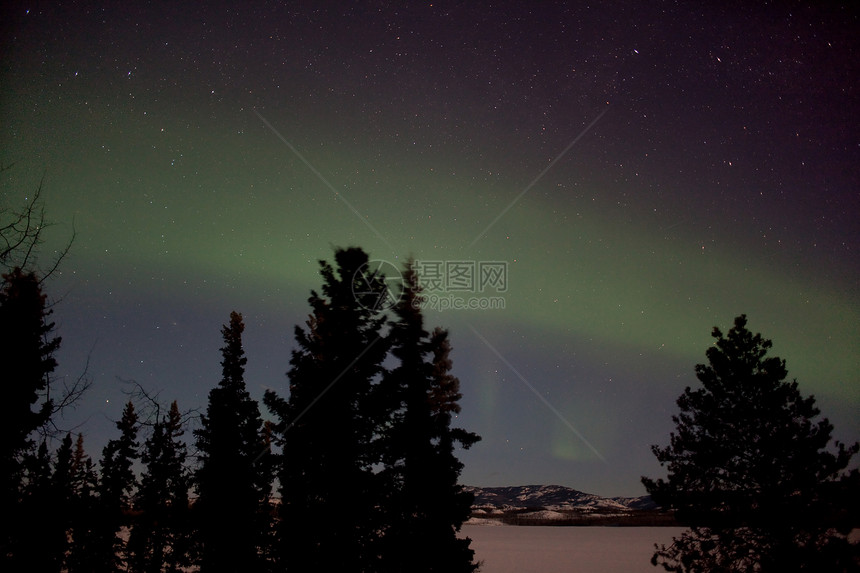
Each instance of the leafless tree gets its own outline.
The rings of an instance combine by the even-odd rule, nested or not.
[[[166,412],[170,408],[169,404],[165,405],[160,398],[161,390],[153,391],[146,388],[136,380],[119,377],[116,379],[127,387],[122,391],[134,404],[139,414],[140,426],[151,427],[162,418],[162,412]],[[200,417],[200,407],[181,411],[181,420],[183,425],[189,424]]]
[[[45,205],[42,196],[44,185],[44,175],[32,196],[28,197],[23,207],[15,208],[8,205],[0,205],[0,266],[5,274],[17,267],[23,270],[35,270],[40,246],[44,240],[43,232],[52,224],[47,218]],[[50,266],[37,273],[42,283],[54,273],[70,250],[75,239],[75,232],[73,227],[72,235],[64,247],[58,252]],[[6,172],[11,166],[0,167],[0,173]]]
[[[74,227],[71,236],[65,245],[55,256],[49,266],[39,268],[39,250],[44,241],[44,230],[51,226],[46,214],[46,208],[42,195],[45,178],[44,174],[36,190],[27,198],[22,206],[13,206],[0,201],[0,282],[5,285],[19,268],[24,275],[32,274],[41,287],[55,272],[70,250],[75,239]],[[64,411],[72,408],[91,386],[92,380],[89,374],[89,354],[83,372],[72,379],[67,378],[49,379],[44,390],[44,403],[49,405],[49,419],[39,430],[43,438],[61,436],[71,430],[67,428],[61,428],[58,421]],[[10,169],[12,165],[0,166],[0,175]],[[50,312],[50,304],[46,310],[46,317]]]

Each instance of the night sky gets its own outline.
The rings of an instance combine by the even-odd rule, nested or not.
[[[463,482],[474,485],[561,484],[604,495],[643,495],[639,475],[662,475],[648,447],[667,443],[676,397],[696,381],[693,366],[704,361],[713,325],[727,331],[736,315],[747,313],[750,329],[771,339],[804,394],[813,394],[843,442],[860,439],[860,130],[858,126],[859,13],[849,8],[743,2],[622,2],[573,6],[551,3],[340,3],[208,3],[7,2],[2,17],[0,155],[3,205],[20,208],[44,178],[44,198],[52,222],[40,255],[46,264],[76,230],[72,251],[47,284],[62,345],[58,375],[73,378],[89,363],[93,389],[63,423],[82,431],[94,458],[115,431],[130,379],[184,408],[205,408],[207,393],[220,380],[220,329],[234,309],[245,314],[248,389],[259,400],[267,387],[285,394],[294,325],[306,320],[310,288],[319,288],[318,259],[332,260],[333,247],[361,246],[374,258],[399,265],[410,256],[431,262],[505,262],[508,280],[503,309],[426,310],[427,323],[450,328],[455,372],[464,392],[458,424],[484,437],[463,459]]]

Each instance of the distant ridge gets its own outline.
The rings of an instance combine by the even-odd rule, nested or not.
[[[463,486],[465,490],[475,494],[470,523],[493,525],[676,525],[671,515],[661,510],[649,496],[629,497],[604,497],[557,485],[526,485],[522,486],[486,487]]]
[[[474,507],[485,506],[519,508],[531,508],[538,507],[558,509],[573,509],[582,508],[616,510],[648,510],[657,509],[657,505],[651,500],[650,496],[630,497],[613,497],[607,498],[559,485],[526,485],[522,486],[488,487],[464,486],[466,490],[475,494]]]

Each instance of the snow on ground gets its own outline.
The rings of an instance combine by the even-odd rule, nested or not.
[[[545,509],[545,510],[530,511],[521,514],[521,517],[525,519],[544,520],[562,520],[567,518],[567,515],[559,512]]]
[[[497,519],[491,519],[473,516],[463,525],[489,526],[506,526],[501,520]]]
[[[480,573],[520,573],[527,572],[558,573],[575,571],[581,573],[655,573],[660,571],[649,563],[656,543],[669,543],[672,537],[680,535],[684,528],[672,527],[563,527],[541,526],[509,526],[489,527],[471,522],[462,527],[461,535],[471,537],[476,559],[483,562]]]

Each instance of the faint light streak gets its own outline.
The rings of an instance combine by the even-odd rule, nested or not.
[[[602,462],[607,463],[607,461],[601,453],[573,426],[571,422],[544,397],[514,366],[484,337],[470,324],[467,325],[473,332],[503,363],[525,384],[528,389],[544,403],[556,417],[576,435]]]

